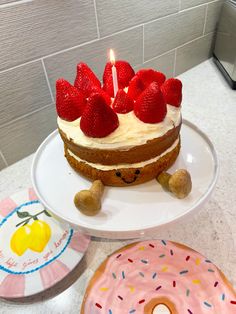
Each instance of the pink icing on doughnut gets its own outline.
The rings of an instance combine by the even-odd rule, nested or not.
[[[82,313],[89,314],[149,313],[153,311],[145,312],[145,306],[152,300],[158,298],[168,299],[175,306],[177,313],[185,314],[218,313],[224,313],[231,314],[236,313],[236,306],[234,303],[236,295],[229,283],[215,265],[198,253],[186,247],[173,242],[156,240],[151,240],[137,243],[111,255],[99,268],[92,279],[86,292],[82,307]]]

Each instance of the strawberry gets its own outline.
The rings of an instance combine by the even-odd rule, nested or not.
[[[140,94],[144,91],[145,87],[142,81],[139,77],[135,75],[130,82],[128,92],[129,97],[134,100],[136,100]]]
[[[161,86],[161,90],[163,94],[165,100],[167,104],[169,104],[173,106],[178,107],[181,105],[182,99],[182,84],[180,80],[174,78],[170,78]]]
[[[117,71],[118,87],[119,89],[123,89],[128,86],[130,81],[134,75],[135,74],[133,69],[129,63],[125,61],[121,60],[117,60],[119,61],[116,61],[115,66]],[[112,74],[112,63],[108,62],[105,67],[103,75],[103,84],[104,82],[103,89],[112,97],[114,97],[113,85]]]
[[[113,81],[114,80],[110,79],[105,82],[107,83],[104,83],[103,88],[102,86],[103,91],[107,93],[110,97],[114,97],[114,94]]]
[[[84,94],[72,85],[67,81],[65,79],[61,78],[56,81],[56,107],[58,115],[61,118],[68,121],[72,121],[77,119],[81,116],[84,109],[86,105],[86,99]]]
[[[98,93],[96,93],[89,97],[87,105],[82,115],[80,122],[80,127],[84,134],[90,137],[101,138],[106,136],[113,132],[117,128],[119,124],[118,116],[112,109],[112,108],[107,105],[103,97]]]
[[[77,89],[83,91],[87,98],[88,97],[94,87],[101,88],[101,84],[99,80],[95,75],[91,69],[89,68],[87,64],[80,62],[77,66],[77,73],[74,85]]]
[[[141,69],[143,70],[139,70],[136,74],[142,81],[145,86],[146,87],[147,87],[153,82],[157,82],[160,87],[163,83],[164,83],[166,78],[164,74],[160,72],[156,71],[152,69]]]
[[[112,107],[113,107],[114,111],[118,113],[124,114],[129,112],[133,110],[134,103],[133,101],[123,89],[119,89],[117,93]]]
[[[111,104],[111,98],[108,93],[107,93],[102,89],[97,87],[93,87],[90,96],[92,96],[92,94],[97,93],[99,93],[104,98],[107,105],[110,106]]]
[[[143,69],[138,71],[130,82],[129,87],[128,93],[130,97],[134,100],[136,100],[139,95],[153,82],[158,82],[156,83],[160,86],[164,83],[165,79],[165,75],[163,73],[150,69]]]
[[[163,121],[166,115],[167,111],[166,103],[165,102],[162,94],[157,82],[153,82],[147,87],[137,99],[136,103],[134,105],[134,112],[137,117],[142,121],[146,123],[157,123]]]

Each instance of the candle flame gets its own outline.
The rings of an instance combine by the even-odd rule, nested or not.
[[[114,52],[111,48],[110,50],[110,63],[111,61],[112,65],[115,65],[115,57]]]

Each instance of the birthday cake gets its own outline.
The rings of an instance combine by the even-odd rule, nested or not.
[[[154,178],[161,172],[167,169],[175,162],[180,150],[180,141],[182,86],[181,82],[174,78],[167,79],[163,73],[150,69],[141,69],[136,74],[128,62],[120,60],[115,63],[117,74],[118,91],[114,93],[114,88],[111,61],[106,64],[103,76],[103,86],[89,67],[84,63],[78,63],[77,68],[77,75],[73,86],[63,78],[56,81],[56,104],[58,116],[57,120],[59,132],[64,143],[65,157],[74,170],[91,180],[100,179],[105,185],[118,186],[125,186],[143,183]]]

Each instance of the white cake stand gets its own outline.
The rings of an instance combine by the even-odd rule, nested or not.
[[[91,182],[76,173],[70,166],[64,156],[63,143],[59,135],[57,130],[50,134],[41,145],[38,149],[33,161],[31,174],[34,188],[40,200],[48,210],[58,217],[70,223],[73,227],[77,227],[84,232],[90,235],[101,237],[125,239],[123,238],[132,238],[149,235],[158,229],[172,223],[176,223],[181,219],[192,213],[201,207],[204,202],[208,200],[215,185],[218,173],[218,162],[215,150],[211,142],[206,135],[190,122],[183,120],[181,132],[181,151],[176,162],[170,169],[170,173],[177,169],[184,168],[190,172],[192,178],[193,186],[191,194],[183,200],[178,199],[163,190],[161,186],[154,180],[141,185],[126,187],[106,187],[103,199],[102,211],[97,215],[93,217],[89,217],[81,214],[75,206],[73,202],[74,195],[80,190],[87,189],[91,186]]]

